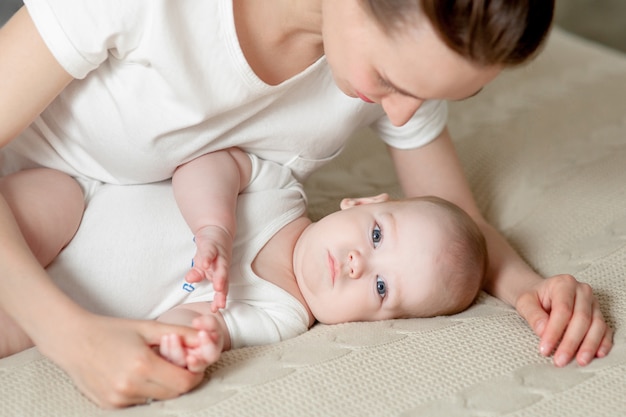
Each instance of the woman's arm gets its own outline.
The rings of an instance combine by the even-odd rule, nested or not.
[[[165,399],[175,397],[197,385],[203,377],[169,363],[152,351],[151,346],[158,344],[162,335],[174,332],[184,335],[190,346],[197,342],[197,332],[191,329],[177,327],[151,321],[139,322],[95,316],[82,309],[56,287],[29,248],[5,199],[0,195],[0,304],[0,308],[25,332],[41,351],[64,369],[83,393],[104,408],[143,403],[149,398]],[[54,59],[36,30],[24,7],[0,29],[0,146],[7,144],[35,119],[72,79]]]
[[[453,202],[461,207],[477,222],[487,239],[490,259],[485,290],[511,305],[515,305],[520,293],[527,287],[529,281],[538,282],[543,280],[518,256],[502,235],[486,222],[478,208],[448,132],[444,130],[437,139],[422,147],[408,150],[389,149],[403,190],[407,196],[433,194]],[[522,275],[525,279],[518,279]]]
[[[403,190],[407,196],[433,194],[452,201],[468,212],[479,225],[487,240],[490,262],[486,279],[485,290],[515,307],[541,339],[540,350],[543,355],[550,355],[554,350],[554,361],[559,366],[564,366],[575,356],[581,365],[587,364],[595,357],[606,356],[612,347],[612,331],[607,325],[601,313],[598,303],[587,284],[580,283],[568,275],[558,275],[545,280],[529,267],[513,249],[499,232],[485,221],[474,199],[448,132],[445,128],[438,138],[424,147],[408,150],[389,148]]]
[[[37,30],[24,5],[0,30],[0,148],[12,140],[38,116],[48,105],[73,79],[61,66],[52,55]]]

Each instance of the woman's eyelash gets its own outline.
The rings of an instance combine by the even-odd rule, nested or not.
[[[381,85],[390,91],[396,91],[395,87],[394,87],[387,81],[384,78],[380,77],[379,76],[379,81]]]

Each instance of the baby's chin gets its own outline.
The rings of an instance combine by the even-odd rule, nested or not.
[[[368,319],[361,317],[353,315],[347,315],[335,314],[331,313],[324,309],[320,309],[324,311],[317,311],[314,309],[310,309],[313,315],[318,323],[328,325],[333,325],[345,323],[356,322],[364,322],[373,321],[372,319]]]
[[[311,312],[318,323],[328,325],[332,325],[344,323],[355,320],[344,319],[333,314],[322,307],[323,308],[311,308]]]
[[[324,314],[319,315],[314,313],[313,311],[313,315],[315,318],[316,322],[322,324],[327,325],[331,325],[343,323],[344,321],[331,320],[331,319],[326,318]]]

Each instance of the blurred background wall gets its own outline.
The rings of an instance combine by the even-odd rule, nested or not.
[[[626,0],[556,0],[555,23],[562,28],[579,35],[622,51],[626,52]]]
[[[626,52],[626,0],[556,0],[556,24],[569,31],[606,45]],[[22,0],[0,0],[0,26],[22,5]]]

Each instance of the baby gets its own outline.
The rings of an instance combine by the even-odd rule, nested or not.
[[[160,353],[174,363],[200,373],[218,359],[222,351],[247,345],[269,343],[298,335],[312,326],[316,321],[327,324],[355,321],[369,321],[454,314],[467,308],[475,299],[480,290],[487,263],[487,252],[484,238],[471,218],[456,205],[436,197],[423,197],[393,201],[385,194],[364,198],[346,198],[341,203],[341,210],[312,223],[306,215],[304,195],[300,185],[291,176],[288,168],[262,160],[235,148],[202,156],[179,168],[174,177],[174,192],[183,216],[193,231],[197,248],[192,269],[186,277],[196,291],[212,282],[213,301],[181,304],[162,314],[159,321],[193,326],[199,330],[199,345],[186,347],[177,334],[168,335],[161,340]],[[239,212],[237,197],[240,191],[246,190],[240,197],[273,189],[263,204],[245,213]],[[231,266],[234,232],[253,251],[247,256],[239,256]],[[265,176],[272,185],[264,189],[257,184]],[[260,230],[258,235],[250,232],[249,227]]]

